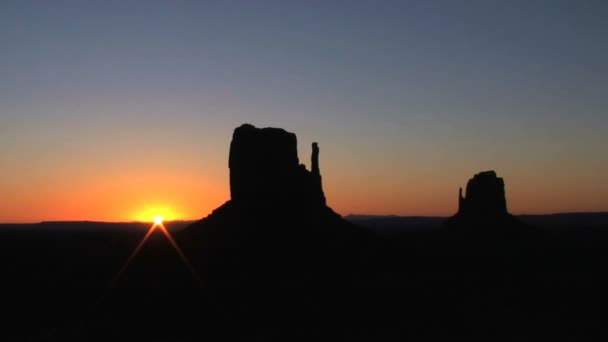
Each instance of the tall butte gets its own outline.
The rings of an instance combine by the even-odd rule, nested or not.
[[[484,234],[492,234],[516,228],[523,228],[525,226],[520,221],[508,212],[505,191],[504,179],[497,176],[495,171],[491,170],[477,173],[467,183],[465,196],[461,188],[459,189],[458,200],[458,212],[446,221],[446,226],[450,228],[455,228],[469,230],[473,232]]]
[[[468,181],[466,188],[466,197],[463,196],[461,187],[459,191],[459,204],[458,213],[463,215],[484,216],[493,216],[508,215],[504,187],[504,180],[496,175],[495,171],[491,170],[478,173],[473,178]]]
[[[304,165],[299,163],[297,148],[297,140],[296,135],[279,128],[257,128],[249,124],[244,124],[234,130],[230,146],[229,161],[231,199],[236,205],[258,209],[267,209],[279,207],[313,206],[318,207],[324,207],[326,203],[323,191],[319,165],[319,150],[317,142],[312,144],[311,168],[309,172]]]
[[[227,264],[254,264],[268,266],[292,262],[298,259],[307,263],[329,265],[328,260],[343,259],[357,250],[359,245],[367,236],[362,229],[348,222],[326,205],[319,162],[320,149],[318,143],[312,143],[311,167],[309,171],[298,159],[296,135],[281,128],[257,128],[249,124],[244,124],[234,129],[229,154],[230,190],[231,198],[209,215],[186,228],[178,236],[187,252],[199,265],[226,270]]]

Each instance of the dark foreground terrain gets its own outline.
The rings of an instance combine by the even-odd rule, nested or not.
[[[253,244],[243,242],[221,247],[224,253],[215,260],[202,260],[220,255],[199,250],[186,241],[187,235],[180,235],[180,223],[167,224],[195,268],[197,275],[192,275],[161,231],[155,232],[119,279],[112,281],[149,227],[143,224],[104,224],[83,222],[0,226],[1,290],[3,321],[0,339],[6,341],[63,341],[118,340],[169,341],[220,340],[316,340],[323,338],[346,340],[393,341],[408,339],[416,341],[463,336],[494,340],[595,340],[606,337],[606,301],[604,295],[608,288],[608,226],[601,224],[579,226],[571,223],[532,227],[516,237],[436,228],[391,230],[391,234],[376,234],[370,229],[357,236],[358,244],[324,246],[289,235],[283,236],[269,234],[249,237]]]

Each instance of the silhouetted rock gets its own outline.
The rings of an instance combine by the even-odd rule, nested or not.
[[[226,236],[230,230],[234,233],[229,239],[230,243],[252,234],[259,236],[272,231],[274,235],[269,235],[265,242],[294,234],[299,235],[295,241],[303,241],[307,239],[302,233],[322,232],[326,237],[330,237],[337,227],[349,227],[341,232],[360,230],[342,218],[327,206],[322,184],[319,162],[319,146],[315,141],[312,145],[311,170],[299,163],[296,135],[281,128],[257,128],[249,124],[243,124],[234,130],[230,146],[229,159],[231,199],[207,217],[187,228],[182,235],[188,237],[187,244],[193,244],[199,234],[214,234]],[[212,233],[213,229],[199,228],[208,225],[221,225],[217,233]]]
[[[490,170],[475,174],[468,182],[466,188],[466,193],[463,197],[462,188],[459,189],[459,193],[458,212],[445,222],[445,226],[453,230],[472,233],[478,238],[490,236],[503,238],[508,236],[513,237],[528,228],[522,222],[508,212],[505,193],[505,187],[503,179],[497,176],[494,170]]]
[[[359,251],[360,243],[367,242],[367,233],[357,226],[348,222],[326,205],[319,165],[319,148],[316,142],[312,144],[311,171],[299,163],[296,135],[279,128],[256,128],[248,123],[234,129],[229,157],[231,199],[208,216],[185,229],[179,236],[188,252],[203,269],[233,269],[234,274],[259,267],[271,269],[286,266],[283,277],[297,266],[326,268],[334,262],[349,262],[358,259],[351,254]]]
[[[507,214],[507,210],[504,187],[504,182],[502,178],[497,177],[495,172],[491,170],[479,173],[469,180],[466,187],[466,198],[462,194],[462,187],[459,191],[459,208],[458,213],[482,216],[494,216]]]
[[[296,135],[279,128],[257,128],[249,124],[244,124],[234,130],[229,157],[231,200],[235,202],[257,208],[289,203],[298,204],[325,205],[325,199],[321,183],[321,177],[318,162],[319,150],[317,144],[313,142],[312,167],[312,172],[307,170],[304,165],[299,164]]]
[[[368,254],[371,233],[345,220],[326,205],[319,165],[319,148],[317,143],[312,144],[311,171],[298,162],[296,135],[279,128],[259,128],[246,124],[234,129],[229,158],[231,199],[215,210],[211,214],[180,232],[176,237],[202,278],[216,305],[227,312],[231,319],[251,320],[254,315],[259,322],[272,322],[289,318],[280,313],[293,311],[310,312],[321,304],[330,316],[332,308],[344,311],[343,300],[347,302],[345,290],[362,270]],[[314,300],[306,296],[293,296],[293,285],[311,295]],[[298,322],[292,321],[278,324],[293,324]]]

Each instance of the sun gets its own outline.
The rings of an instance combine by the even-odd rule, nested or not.
[[[134,221],[143,222],[147,223],[151,222],[155,224],[165,223],[169,221],[177,220],[181,217],[179,212],[174,207],[166,205],[147,205],[142,208],[138,209],[132,216]]]

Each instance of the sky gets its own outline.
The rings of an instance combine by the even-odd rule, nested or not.
[[[602,0],[542,1],[179,1],[0,1],[0,222],[34,222],[46,220],[148,220],[159,214],[168,219],[200,219],[229,199],[228,152],[233,129],[243,123],[284,128],[297,134],[300,160],[308,165],[312,141],[318,141],[321,150],[320,163],[327,203],[340,214],[450,215],[456,212],[458,188],[479,171],[494,169],[505,180],[508,208],[514,214],[586,211],[608,211],[608,2]]]

